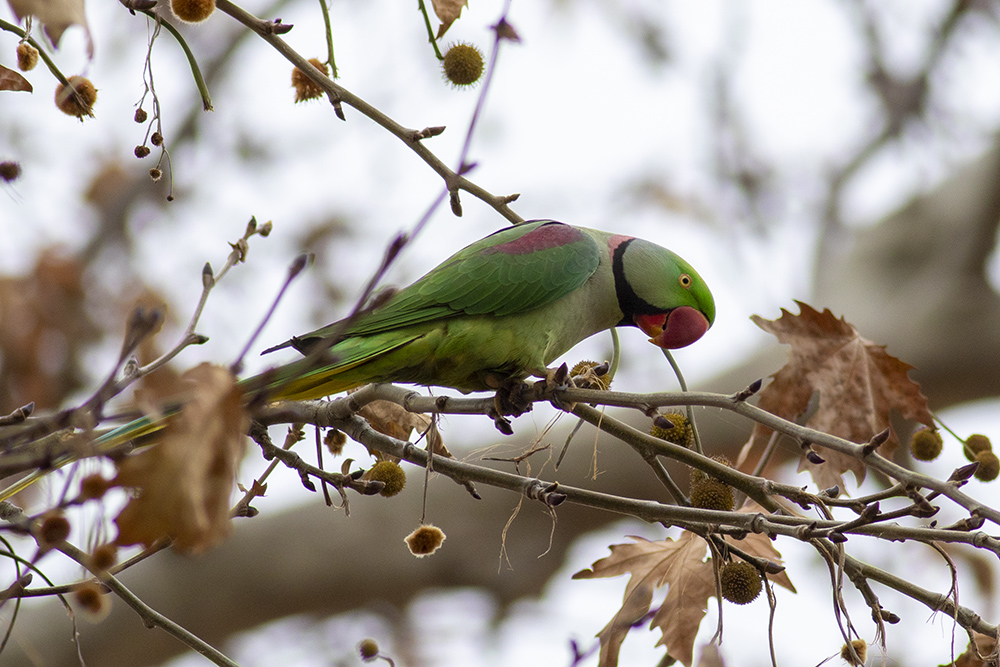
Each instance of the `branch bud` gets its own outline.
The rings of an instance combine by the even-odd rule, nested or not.
[[[215,281],[213,270],[209,262],[206,262],[202,271],[202,280],[204,289],[210,289],[214,287]]]

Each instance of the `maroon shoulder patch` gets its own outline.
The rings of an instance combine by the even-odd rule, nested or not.
[[[557,223],[548,223],[516,239],[484,250],[483,254],[501,253],[511,255],[524,255],[547,249],[566,246],[580,241],[585,238],[584,233],[569,225]]]

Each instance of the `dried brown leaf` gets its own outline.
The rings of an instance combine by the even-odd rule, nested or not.
[[[88,49],[88,58],[93,56],[93,48],[89,28],[86,20],[84,0],[8,0],[8,3],[19,20],[29,15],[35,16],[44,26],[47,36],[57,48],[64,31],[72,25],[77,24],[83,27],[86,33]]]
[[[712,643],[703,646],[697,667],[726,667],[717,644]]]
[[[159,418],[162,411],[180,400],[190,388],[190,384],[184,380],[171,364],[160,366],[154,372],[143,375],[135,386],[134,401],[144,414],[153,419]],[[167,304],[164,299],[150,288],[142,286],[131,307],[129,312],[136,308],[157,309],[168,312]],[[144,336],[134,354],[141,364],[148,364],[161,356],[157,335]]]
[[[784,564],[779,551],[774,547],[771,539],[763,533],[749,533],[740,541],[729,535],[724,537],[727,541],[751,555],[774,562],[780,565]],[[768,579],[794,593],[798,592],[785,571],[775,574],[768,574]],[[767,514],[766,510],[752,500],[748,500],[738,511],[744,513],[754,514],[758,513]]]
[[[32,92],[32,85],[21,74],[16,71],[0,65],[0,91],[17,91]]]
[[[754,315],[752,320],[764,330],[775,335],[780,342],[791,345],[789,362],[773,376],[773,380],[760,394],[759,407],[791,421],[804,412],[814,390],[819,392],[819,407],[806,426],[858,443],[864,443],[889,426],[889,412],[896,409],[903,417],[931,426],[933,419],[919,385],[908,377],[910,365],[886,353],[884,347],[863,338],[854,327],[842,318],[836,318],[828,309],[820,312],[801,302],[797,302],[802,313],[795,315],[783,309],[780,319],[770,321]],[[844,487],[842,473],[852,470],[859,484],[864,479],[865,469],[862,462],[850,456],[818,447],[818,453],[826,462],[816,465],[802,458],[799,470],[809,470],[819,488]],[[752,437],[750,447],[765,443],[773,431],[757,424]],[[879,452],[888,457],[899,443],[894,432]]]
[[[244,450],[244,443],[248,422],[242,403],[242,395],[231,372],[223,367],[202,364],[182,375],[189,384],[188,401],[164,430],[159,444],[124,461],[119,470],[116,483],[134,490],[136,494],[115,520],[119,530],[117,545],[128,545],[140,543],[148,546],[162,537],[172,537],[177,551],[196,553],[215,545],[229,534],[230,527],[230,499],[234,485],[236,469]]]
[[[656,645],[665,645],[669,654],[687,667],[693,663],[693,647],[698,628],[707,610],[708,598],[716,593],[714,574],[711,561],[704,561],[707,545],[700,537],[685,531],[678,540],[648,541],[640,537],[630,536],[636,543],[611,545],[611,556],[596,561],[590,570],[584,570],[573,575],[574,580],[618,576],[629,572],[631,576],[626,588],[622,607],[598,635],[601,643],[599,667],[613,667],[617,665],[621,645],[631,627],[649,611],[654,590],[669,584],[667,596],[651,621],[651,628],[659,628],[663,635]]]
[[[432,419],[423,414],[410,412],[398,404],[390,401],[382,400],[377,400],[367,404],[358,411],[359,415],[365,418],[375,430],[400,440],[408,441],[413,431],[422,434],[426,433],[434,454],[453,458],[443,441],[437,428],[432,428]]]
[[[420,434],[430,425],[431,419],[423,414],[409,412],[396,403],[384,400],[376,400],[365,405],[357,413],[366,419],[375,430],[400,440],[408,440],[412,431],[417,430]]]
[[[941,667],[990,667],[997,662],[984,660],[979,656],[990,656],[996,648],[996,639],[992,637],[973,631],[973,641],[970,641],[965,651],[957,657],[955,661],[947,666]]]
[[[456,20],[460,17],[461,12],[464,7],[468,6],[468,0],[432,0],[433,9],[442,23],[437,34],[437,39],[441,38],[452,24]]]
[[[88,296],[93,297],[97,288],[83,279],[85,267],[77,258],[67,257],[51,248],[42,252],[30,273],[23,276],[0,276],[0,356],[3,360],[3,370],[0,374],[0,405],[19,406],[33,400],[39,410],[57,408],[67,395],[84,387],[88,376],[84,370],[82,357],[87,345],[99,337],[100,329],[90,317],[86,304]]]

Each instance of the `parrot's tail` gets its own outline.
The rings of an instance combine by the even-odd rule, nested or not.
[[[182,408],[179,404],[171,407],[157,418],[141,417],[109,431],[104,432],[94,438],[91,444],[94,454],[98,455],[111,452],[128,442],[156,432],[166,427],[172,417]],[[0,491],[0,501],[6,500],[27,488],[53,471],[80,459],[76,454],[65,454],[50,462],[47,467],[37,469]]]

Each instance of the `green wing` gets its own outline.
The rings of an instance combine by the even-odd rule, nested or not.
[[[461,315],[491,315],[499,317],[535,309],[550,303],[583,285],[600,264],[600,248],[592,237],[575,227],[552,221],[539,221],[503,229],[470,245],[391,298],[386,304],[356,320],[345,333],[349,336],[364,336]],[[338,322],[299,338],[307,348],[309,339],[318,339],[335,332]]]

